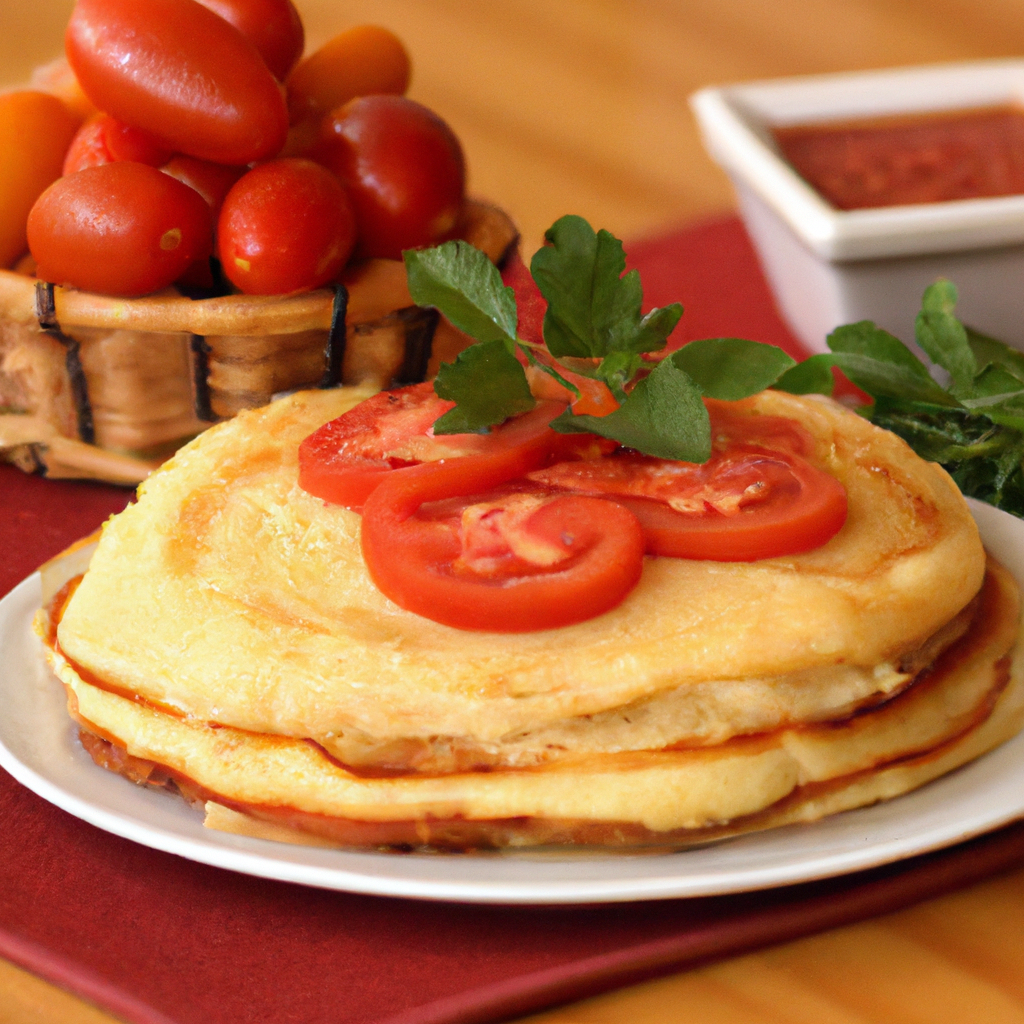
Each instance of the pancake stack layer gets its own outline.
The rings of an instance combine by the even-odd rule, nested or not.
[[[916,457],[902,441],[827,400],[767,392],[747,402],[751,413],[798,418],[816,440],[812,459],[847,487],[850,517],[838,536],[812,552],[747,564],[647,558],[640,584],[617,609],[578,625],[534,633],[501,635],[452,629],[397,608],[372,585],[359,552],[360,515],[314,498],[297,486],[297,446],[305,436],[367,395],[345,390],[300,393],[208,430],[143,485],[139,501],[107,525],[87,575],[40,616],[39,627],[92,757],[138,782],[175,787],[204,809],[210,827],[300,842],[459,849],[568,843],[669,848],[827,814],[896,796],[962,764],[1010,737],[1024,725],[1024,676],[1018,655],[1019,597],[1014,579],[986,556],[965,503],[943,470]]]

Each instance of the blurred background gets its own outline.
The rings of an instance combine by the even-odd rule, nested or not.
[[[733,207],[728,182],[704,154],[686,98],[700,86],[760,78],[1024,54],[1024,2],[1020,0],[421,0],[295,0],[305,21],[308,50],[353,23],[377,23],[394,30],[414,57],[411,95],[450,121],[466,148],[472,192],[501,203],[520,224],[527,254],[538,246],[546,227],[565,212],[577,213],[625,238],[638,238]],[[9,85],[26,79],[34,65],[59,56],[72,0],[0,0],[0,81]]]

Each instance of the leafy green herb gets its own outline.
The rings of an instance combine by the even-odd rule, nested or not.
[[[664,360],[647,376],[639,381],[618,409],[606,416],[574,415],[568,410],[551,423],[555,430],[567,433],[594,433],[611,439],[655,457],[701,463],[707,461],[711,453],[710,423],[700,390],[690,376],[676,366],[672,358]]]
[[[502,340],[492,340],[473,345],[458,355],[454,364],[442,364],[435,380],[435,391],[440,398],[457,401],[457,405],[434,423],[435,433],[458,433],[475,432],[501,423],[511,417],[530,410],[536,404],[520,364]]]
[[[784,374],[775,387],[795,393],[830,392],[823,375],[837,367],[875,401],[864,413],[874,422],[903,437],[920,456],[944,465],[964,493],[1024,517],[1024,355],[995,340],[964,327],[954,315],[957,291],[950,282],[942,280],[926,289],[915,327],[916,340],[937,369],[929,370],[906,345],[868,320],[840,327],[827,338],[831,353],[816,355]],[[936,379],[944,370],[948,387]],[[823,386],[814,388],[815,377]]]
[[[543,327],[545,352],[517,337],[518,320],[514,296],[488,258],[465,242],[449,242],[435,248],[404,253],[410,292],[416,304],[435,307],[477,342],[439,371],[434,391],[457,405],[434,424],[436,434],[484,430],[534,406],[524,368],[515,353],[518,348],[528,363],[578,395],[570,374],[602,381],[620,406],[607,416],[576,415],[569,409],[551,424],[563,433],[596,433],[652,456],[703,462],[711,455],[711,431],[702,397],[736,400],[763,390],[794,369],[794,361],[778,348],[734,338],[698,340],[656,363],[642,357],[661,351],[683,312],[679,302],[642,314],[642,288],[637,270],[627,271],[622,243],[605,230],[595,232],[583,218],[567,215],[556,222],[545,235],[548,244],[534,255],[530,271],[548,304]]]

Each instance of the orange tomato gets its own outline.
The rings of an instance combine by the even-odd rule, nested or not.
[[[410,58],[401,41],[389,30],[376,26],[364,25],[351,28],[337,35],[319,49],[299,62],[287,81],[289,113],[293,124],[308,117],[322,115],[358,96],[382,93],[405,94],[409,84],[411,68]]]
[[[95,105],[86,96],[66,59],[60,58],[47,64],[35,68],[30,79],[31,87],[52,94],[63,102],[83,121],[99,112]]]
[[[27,250],[26,222],[29,211],[43,191],[60,176],[65,153],[80,124],[80,119],[52,94],[33,90],[25,90],[0,95],[0,266],[9,267]]]

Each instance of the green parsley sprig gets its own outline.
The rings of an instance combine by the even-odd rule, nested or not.
[[[827,337],[830,353],[814,355],[785,374],[777,386],[796,393],[831,393],[833,365],[874,400],[863,412],[873,422],[903,437],[919,455],[944,466],[964,493],[1024,518],[1024,354],[965,326],[954,315],[958,292],[952,283],[942,279],[926,289],[914,327],[917,344],[933,364],[930,369],[904,343],[868,320],[839,327]]]
[[[901,341],[869,320],[838,327],[828,338],[829,351],[798,363],[776,347],[737,338],[714,338],[694,341],[655,362],[641,357],[661,350],[683,311],[678,303],[641,315],[642,291],[637,270],[626,273],[622,243],[605,230],[595,232],[580,216],[561,217],[544,235],[548,244],[534,255],[530,271],[548,305],[543,326],[545,357],[538,360],[536,346],[519,338],[516,299],[485,255],[461,240],[405,254],[410,291],[417,304],[435,307],[477,342],[439,370],[434,391],[457,404],[434,427],[436,433],[483,431],[535,406],[523,365],[516,353],[578,395],[578,390],[560,371],[568,370],[605,382],[621,406],[603,418],[564,412],[551,425],[561,433],[594,432],[648,455],[701,463],[711,457],[711,428],[702,397],[737,401],[770,387],[796,394],[832,394],[836,367],[873,400],[861,414],[904,438],[920,456],[944,465],[963,492],[1024,518],[1024,354],[963,325],[955,316],[956,287],[943,279],[926,289],[915,327],[916,342],[933,365],[926,365]]]
[[[498,271],[485,255],[462,240],[404,253],[410,292],[417,305],[434,307],[477,342],[439,370],[435,383],[436,394],[457,404],[434,424],[435,433],[481,432],[535,406],[526,373],[516,353],[578,395],[578,390],[562,373],[568,371],[604,382],[621,404],[607,416],[576,415],[568,409],[551,424],[560,433],[596,433],[651,456],[702,463],[711,456],[711,427],[702,397],[738,400],[776,384],[797,366],[793,359],[776,347],[736,338],[717,338],[695,341],[654,363],[641,357],[661,351],[683,312],[679,302],[641,314],[642,292],[638,271],[626,271],[622,242],[605,230],[595,232],[583,218],[566,215],[545,232],[546,245],[531,259],[531,274],[548,304],[543,325],[545,357],[538,360],[534,345],[518,337],[518,314],[513,290],[504,285]]]

